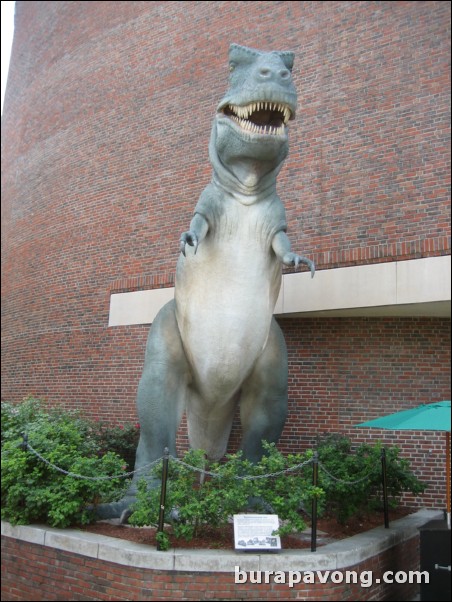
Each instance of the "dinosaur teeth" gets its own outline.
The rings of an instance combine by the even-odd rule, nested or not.
[[[243,106],[235,105],[227,105],[225,113],[243,129],[250,132],[260,134],[283,135],[285,127],[291,117],[291,109],[285,104],[266,101],[256,101]],[[253,121],[250,118],[253,114],[261,111],[279,113],[279,116],[272,116],[272,121],[280,121],[282,125],[272,125],[269,123],[256,123],[254,122],[262,120],[262,114],[258,120],[256,115]]]
[[[281,113],[285,124],[288,122],[291,116],[291,111],[289,107],[281,103],[276,103],[265,101],[258,102],[254,102],[244,106],[234,105],[229,105],[229,110],[242,119],[247,119],[254,113],[258,111],[272,111]]]
[[[242,119],[236,116],[231,116],[231,119],[237,123],[241,128],[249,132],[264,135],[283,135],[285,130],[284,125],[278,127],[274,126],[259,126],[246,119]]]

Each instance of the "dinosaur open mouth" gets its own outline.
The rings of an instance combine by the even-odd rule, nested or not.
[[[228,104],[223,109],[223,114],[227,116],[237,123],[241,128],[252,133],[271,135],[284,135],[285,127],[292,114],[290,108],[285,104],[269,102],[253,102],[243,106]]]

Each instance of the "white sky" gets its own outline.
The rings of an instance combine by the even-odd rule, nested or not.
[[[3,106],[4,94],[6,86],[9,63],[10,53],[13,36],[14,26],[14,9],[15,1],[1,0],[1,112],[3,112]]]

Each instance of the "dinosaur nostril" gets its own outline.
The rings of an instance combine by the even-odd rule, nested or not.
[[[259,74],[263,77],[269,77],[271,74],[271,70],[268,68],[263,67],[259,69]]]
[[[290,77],[290,73],[289,70],[285,69],[282,69],[279,73],[281,78],[284,79],[286,79]]]

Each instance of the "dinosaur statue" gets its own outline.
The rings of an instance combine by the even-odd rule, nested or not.
[[[243,438],[241,446],[245,458],[256,461],[263,455],[262,440],[275,443],[281,435],[287,412],[287,354],[284,337],[272,314],[281,285],[282,265],[297,267],[305,262],[314,276],[314,264],[308,259],[293,253],[286,232],[285,210],[276,192],[276,178],[288,153],[287,122],[295,117],[297,95],[291,76],[294,55],[290,52],[263,52],[233,44],[229,50],[230,87],[218,106],[213,125],[209,148],[213,172],[212,180],[201,194],[188,230],[181,235],[175,285],[175,298],[160,310],[149,332],[143,373],[138,387],[137,404],[141,433],[137,450],[135,470],[162,456],[165,446],[175,456],[176,433],[182,416],[186,411],[190,446],[205,450],[210,459],[220,459],[225,453],[235,411],[239,403]],[[123,515],[134,500],[136,487],[133,481],[129,492],[120,502],[98,506],[98,517],[107,518]]]

